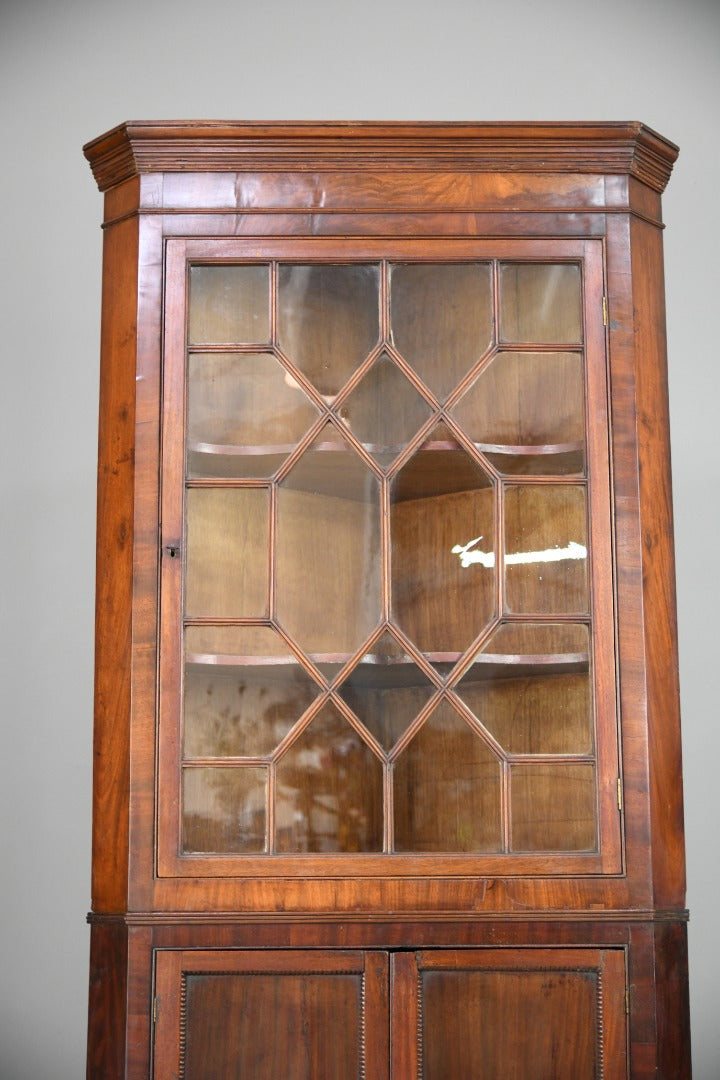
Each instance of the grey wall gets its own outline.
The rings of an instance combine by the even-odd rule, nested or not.
[[[682,152],[665,199],[668,316],[683,703],[695,1080],[720,1078],[720,1034],[716,969],[720,952],[714,905],[719,880],[717,632],[719,507],[718,282],[717,112],[720,101],[720,7],[716,0],[547,0],[543,3],[478,0],[304,0],[235,0],[130,0],[112,5],[104,0],[6,0],[0,6],[0,86],[3,230],[0,336],[2,345],[0,457],[2,744],[0,892],[0,1076],[5,1080],[73,1080],[83,1075],[89,891],[95,463],[100,295],[101,204],[80,145],[122,120],[208,117],[243,119],[638,119],[680,143]]]

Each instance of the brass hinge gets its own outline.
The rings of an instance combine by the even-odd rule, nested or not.
[[[603,325],[606,326],[608,325],[608,311],[607,298],[604,294],[602,298],[603,321]]]
[[[625,989],[625,1012],[628,1016],[630,1012],[630,994],[629,989]]]
[[[156,995],[153,999],[152,1017],[153,1023],[157,1023],[159,1008],[159,1000]]]
[[[617,798],[618,808],[621,813],[623,809],[623,803],[622,782],[621,777],[617,777]]]

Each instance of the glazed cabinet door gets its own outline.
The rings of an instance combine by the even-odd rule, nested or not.
[[[523,950],[496,949],[402,953],[393,956],[393,1077],[397,1080],[449,1080],[624,1080],[628,1077],[625,1002],[625,956],[622,950],[528,948]]]
[[[161,877],[243,877],[482,874],[576,874],[615,872],[620,868],[606,371],[602,319],[602,247],[599,241],[288,242],[168,241],[163,443],[159,828],[158,866]]]
[[[154,1080],[306,1080],[372,1077],[381,1080],[388,1077],[389,1022],[388,1011],[388,957],[386,953],[345,951],[293,951],[171,951],[157,953]]]

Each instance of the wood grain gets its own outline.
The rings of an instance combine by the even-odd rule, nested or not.
[[[236,951],[283,952],[281,964],[306,963],[308,951],[329,953],[317,978],[334,978],[348,948],[359,950],[351,978],[365,979],[365,1074],[418,1075],[418,1003],[417,950],[481,951],[480,976],[468,971],[472,1009],[489,996],[501,1022],[521,1001],[525,1017],[546,992],[528,993],[549,964],[548,1010],[525,1038],[485,1043],[495,1074],[523,1076],[522,1057],[542,1062],[565,1015],[582,1019],[573,1044],[558,1051],[562,1071],[582,1074],[595,1049],[594,1069],[635,1079],[689,1077],[674,612],[667,449],[659,198],[677,149],[640,124],[187,124],[125,124],[87,148],[101,186],[107,187],[99,508],[98,653],[93,902],[95,909],[90,1067],[100,1077],[146,1080],[151,1068],[153,971],[160,1018],[154,1053],[169,1077],[179,1069],[181,975],[204,953],[211,998],[223,971],[240,980]],[[572,605],[529,583],[508,588],[518,640],[485,665],[472,708],[514,717],[482,733],[451,691],[437,689],[448,667],[424,671],[428,688],[363,684],[348,694],[353,710],[387,714],[398,703],[397,724],[371,720],[382,745],[364,743],[347,704],[333,697],[337,725],[370,765],[348,782],[338,762],[320,767],[313,794],[345,801],[343,850],[179,856],[181,806],[182,560],[162,553],[183,546],[187,342],[186,265],[215,262],[222,278],[232,263],[379,264],[386,259],[401,268],[433,264],[513,267],[582,266],[584,385],[580,386],[577,303],[570,322],[527,323],[527,310],[497,320],[501,297],[493,293],[493,331],[512,338],[484,368],[502,412],[517,412],[517,433],[486,429],[476,436],[488,455],[487,482],[468,486],[457,424],[464,383],[444,412],[446,467],[414,473],[407,462],[391,485],[395,533],[372,456],[393,430],[379,409],[387,380],[365,386],[354,366],[387,331],[389,363],[404,364],[393,351],[391,305],[360,305],[373,323],[347,364],[351,390],[333,429],[363,433],[346,490],[310,494],[340,467],[326,447],[321,469],[281,468],[280,505],[293,527],[279,567],[239,554],[233,565],[268,601],[249,616],[265,628],[286,618],[304,645],[334,659],[330,676],[386,619],[394,573],[424,583],[416,550],[438,554],[448,538],[426,512],[410,521],[412,504],[461,501],[469,491],[493,504],[489,530],[509,551],[525,520],[512,499],[546,505],[554,490],[587,492],[587,541],[591,569]],[[514,849],[461,850],[464,833],[456,827],[467,807],[455,792],[456,818],[438,803],[421,769],[430,761],[441,778],[480,748],[493,774],[488,805],[474,808]],[[479,632],[458,594],[448,615],[440,587],[429,619],[408,584],[401,625],[436,658],[437,619],[459,653]],[[218,329],[200,328],[190,364],[213,366],[266,345],[266,324],[239,319],[232,299]],[[267,496],[222,451],[209,481],[191,479],[189,495]],[[432,716],[408,739],[403,733],[434,691],[458,717],[454,729],[412,765],[412,743],[433,734]],[[262,393],[248,406],[258,429],[268,428],[262,476],[272,477],[299,431],[284,436],[278,413],[263,415]],[[558,629],[592,625],[590,648],[530,647],[539,612]],[[538,366],[552,353],[571,369],[547,394],[520,381],[521,353]],[[232,773],[276,768],[251,758],[228,766],[201,747],[183,767],[189,775]],[[396,771],[395,831],[412,849],[390,855],[382,849],[381,806],[390,800],[389,765]],[[361,799],[356,783],[372,788],[369,853],[347,854]],[[304,752],[321,756],[329,730],[311,719],[293,754],[283,746],[286,780]],[[191,547],[201,555],[228,543],[224,524],[207,540],[205,513],[194,522]],[[405,345],[433,303],[433,287],[414,291]],[[198,442],[242,449],[230,422],[198,432]],[[217,641],[239,615],[204,616],[191,629]],[[590,970],[603,973],[602,1024],[583,996]],[[502,619],[500,575],[493,576],[480,620]],[[431,358],[427,377],[442,395],[467,371],[464,358],[448,380]],[[421,822],[416,801],[403,797],[403,768],[428,792]],[[443,985],[432,1042],[453,1035],[445,1020],[451,979]],[[357,608],[358,621],[346,642],[336,632],[346,605]],[[328,411],[323,385],[306,389],[312,417]],[[305,522],[308,498],[327,501],[314,532]],[[203,423],[213,418],[212,373],[201,391]],[[464,1030],[436,1055],[440,1070],[461,1047]],[[369,567],[372,603],[353,590],[362,567]],[[564,541],[565,516],[540,538],[547,547]],[[265,515],[271,548],[279,536],[272,495]],[[231,706],[236,669],[224,676],[221,710]],[[630,1014],[626,1020],[618,961],[627,966]],[[497,666],[510,655],[526,690]],[[248,396],[242,385],[227,408],[235,416]],[[553,740],[536,737],[554,709]],[[258,1058],[268,1036],[238,1049]],[[288,1050],[279,1069],[291,1076],[296,1056]],[[530,971],[530,984],[513,992],[519,970]],[[601,300],[607,279],[609,323],[603,326]],[[308,357],[301,362],[317,381],[323,373]],[[217,848],[217,836],[200,832],[201,846]],[[265,974],[275,989],[284,977],[276,967]],[[586,690],[588,674],[595,684],[591,715]]]
[[[158,981],[164,997],[159,1017],[154,1076],[161,1080],[178,1075],[185,1080],[204,1080],[208,1077],[250,1076],[259,1080],[275,1080],[279,1076],[302,1080],[324,1077],[387,1076],[387,1019],[382,1022],[387,1000],[387,959],[382,954],[346,952],[294,952],[165,953],[158,956]]]
[[[490,123],[422,124],[301,122],[289,124],[208,121],[134,122],[122,124],[84,146],[99,186],[104,190],[141,171],[178,172],[193,167],[196,171],[271,168],[280,170],[329,167],[354,169],[403,166],[405,170],[433,162],[438,168],[468,168],[494,172],[526,171],[612,173],[631,173],[660,192],[665,188],[678,147],[640,123]]]
[[[103,256],[102,364],[100,386],[96,585],[96,612],[93,841],[92,905],[96,910],[120,912],[126,908],[128,885],[128,858],[131,682],[129,663],[117,663],[120,655],[127,661],[130,653],[134,539],[134,479],[136,339],[132,330],[137,324],[138,229],[135,221],[128,221],[105,232]]]
[[[422,953],[418,957],[419,992],[422,1004],[422,1075],[431,1080],[452,1076],[461,1079],[500,1072],[510,1080],[574,1080],[602,1076],[610,1080],[623,1080],[627,1076],[624,1007],[625,969],[623,953],[558,949],[548,950]]]
[[[639,475],[641,508],[642,571],[648,729],[648,736],[653,755],[650,789],[652,840],[653,885],[656,905],[672,907],[685,905],[684,839],[675,579],[664,300],[661,235],[646,225],[633,223],[630,228],[633,273],[633,300]]]
[[[126,1037],[125,1025],[127,994],[127,970],[128,948],[126,927],[120,921],[94,925],[91,932],[87,1067],[86,1074],[87,1080],[109,1080],[124,1076]]]

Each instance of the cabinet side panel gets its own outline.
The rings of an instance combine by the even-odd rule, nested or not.
[[[103,300],[99,435],[95,690],[93,848],[92,906],[94,911],[119,912],[125,909],[127,893],[131,618],[133,570],[133,515],[138,225],[133,218],[106,230],[103,257]]]
[[[691,1072],[689,995],[687,977],[687,925],[683,922],[663,922],[655,925],[656,985],[658,989],[656,1007],[658,1076],[666,1080],[690,1080]]]
[[[127,931],[124,925],[118,923],[93,924],[91,932],[87,1080],[115,1080],[124,1076],[126,1017],[127,962]]]
[[[637,419],[642,543],[642,567],[648,732],[650,760],[650,801],[654,903],[655,908],[683,908],[685,901],[684,843],[674,558],[664,295],[662,264],[662,233],[652,225],[633,220],[631,230]]]

